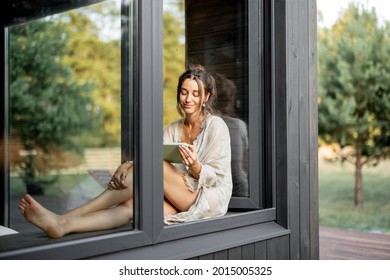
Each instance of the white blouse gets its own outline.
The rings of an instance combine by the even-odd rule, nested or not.
[[[169,224],[195,220],[212,217],[223,216],[227,211],[232,192],[231,153],[229,129],[221,117],[208,114],[202,125],[202,129],[197,138],[193,143],[197,153],[197,158],[202,166],[201,172],[198,180],[193,177],[187,166],[183,164],[174,164],[178,167],[186,171],[183,177],[186,185],[192,192],[200,189],[196,202],[190,207],[188,211],[166,216],[164,220],[165,224]],[[181,131],[183,127],[183,120],[178,120],[173,122],[164,128],[164,143],[175,142],[182,142],[180,138]]]

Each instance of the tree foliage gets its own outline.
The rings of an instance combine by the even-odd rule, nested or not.
[[[318,112],[319,116],[319,136],[325,143],[338,143],[341,148],[340,156],[345,160],[352,162],[355,166],[355,204],[360,207],[362,203],[362,178],[361,171],[363,166],[367,164],[375,164],[385,158],[389,157],[390,137],[390,65],[388,61],[390,54],[390,29],[387,23],[380,25],[374,9],[369,11],[352,3],[333,27],[319,30],[318,40],[319,94]]]
[[[73,68],[73,79],[78,81],[80,84],[89,83],[95,84],[91,93],[92,97],[92,101],[90,110],[94,112],[96,119],[94,123],[94,135],[83,135],[79,136],[77,141],[85,146],[96,147],[119,146],[121,137],[121,124],[120,120],[121,106],[120,100],[121,80],[121,54],[120,37],[113,40],[105,41],[100,36],[100,30],[92,19],[77,11],[68,12],[66,16],[70,19],[67,25],[67,31],[69,39],[67,45],[68,53],[63,60]],[[102,11],[96,10],[97,15],[101,15]],[[118,15],[113,14],[112,16],[118,18]]]
[[[95,5],[89,6],[87,14],[82,8],[62,14],[12,27],[10,34],[10,123],[12,142],[11,153],[14,170],[19,170],[25,181],[37,182],[39,176],[55,169],[66,168],[80,162],[74,151],[81,157],[83,147],[103,147],[120,145],[121,137],[121,106],[120,102],[121,84],[121,55],[120,34],[116,37],[102,32],[112,22],[118,23],[120,18],[119,10],[111,3],[103,6]],[[178,76],[183,72],[185,64],[184,20],[183,1],[171,1],[172,8],[164,11],[164,125],[179,117],[176,111],[176,91]]]
[[[13,27],[10,33],[10,117],[11,137],[26,152],[13,157],[13,164],[18,166],[25,183],[34,182],[38,174],[44,173],[53,168],[59,168],[64,164],[70,164],[62,159],[66,158],[66,151],[77,149],[77,145],[72,141],[71,136],[76,134],[83,130],[87,130],[91,121],[91,116],[86,108],[90,101],[88,93],[92,86],[88,83],[80,84],[72,79],[72,68],[64,63],[63,58],[67,51],[66,44],[67,35],[63,25],[43,20],[39,20],[26,24]]]
[[[164,125],[166,125],[179,117],[179,116],[176,110],[176,100],[177,86],[179,75],[184,71],[185,63],[184,29],[183,24],[184,17],[180,17],[172,11],[164,11],[164,67],[163,71],[164,83]]]
[[[120,69],[121,58],[120,33],[120,11],[113,2],[105,2],[100,5],[94,5],[10,28],[10,122],[12,142],[11,149],[11,160],[15,170],[19,171],[27,184],[41,184],[37,177],[55,169],[66,168],[80,163],[83,147],[96,147],[119,146],[121,138],[120,99],[121,76]],[[105,32],[113,24],[115,29]]]

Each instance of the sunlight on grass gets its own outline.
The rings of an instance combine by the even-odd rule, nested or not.
[[[77,187],[79,183],[86,179],[90,175],[84,174],[75,174],[73,175],[63,175],[59,176],[58,180],[52,184],[43,186],[44,190],[44,194],[48,196],[58,197],[62,197],[67,195],[71,192],[73,188]],[[11,177],[10,181],[11,189],[10,187],[11,196],[21,196],[27,193],[26,187],[22,180],[18,177]],[[50,176],[45,177],[49,178]]]
[[[390,162],[384,162],[377,167],[363,168],[363,207],[360,211],[354,207],[354,171],[352,165],[326,162],[320,158],[319,161],[319,216],[320,226],[332,227],[365,231],[386,232],[390,232]]]

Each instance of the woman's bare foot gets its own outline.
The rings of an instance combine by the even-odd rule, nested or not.
[[[42,230],[48,235],[52,238],[58,238],[62,237],[65,233],[62,225],[63,225],[64,221],[62,217],[52,212],[45,208],[30,196],[31,195],[26,194],[20,201],[18,207],[22,214],[28,221]]]

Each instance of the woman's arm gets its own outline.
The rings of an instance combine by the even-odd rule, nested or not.
[[[220,117],[214,117],[208,124],[205,129],[207,129],[204,141],[202,144],[201,150],[197,151],[198,158],[196,160],[189,173],[194,179],[198,180],[199,186],[203,186],[212,187],[217,186],[223,180],[225,176],[231,176],[231,156],[230,137],[228,129],[225,122]],[[191,180],[188,176],[186,180]]]

